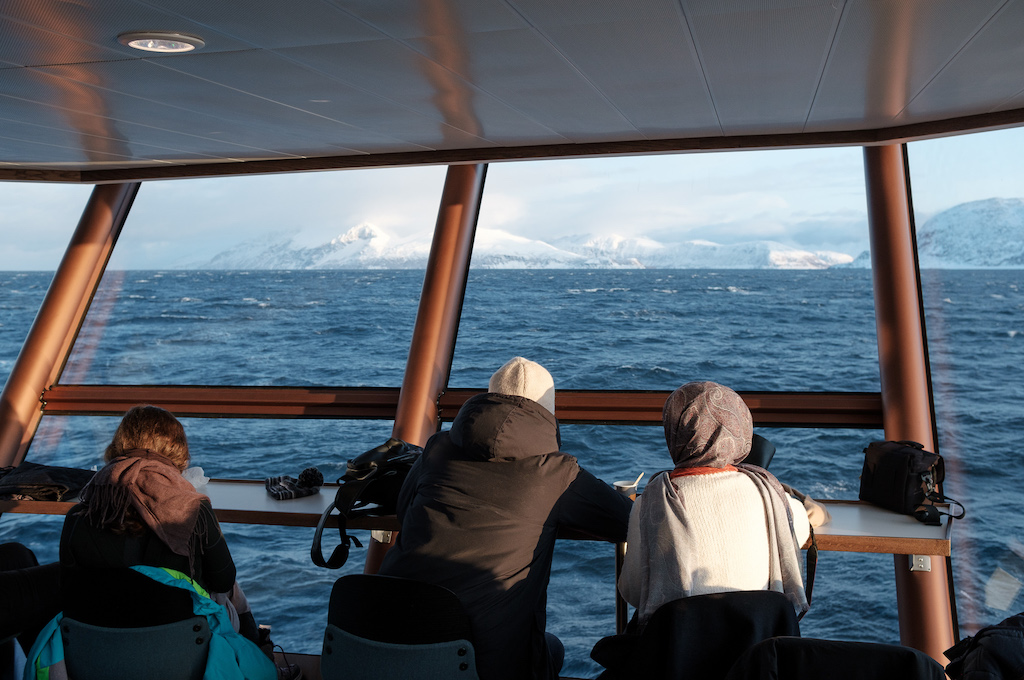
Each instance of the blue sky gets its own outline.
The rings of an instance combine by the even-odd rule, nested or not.
[[[493,164],[489,171],[480,225],[547,241],[574,234],[645,236],[664,242],[699,239],[725,243],[768,239],[808,250],[832,250],[855,255],[868,247],[861,149],[841,148],[567,160]],[[445,168],[426,167],[271,176],[151,182],[143,186],[110,266],[134,268],[158,268],[205,259],[240,242],[292,236],[302,246],[321,244],[366,221],[402,237],[418,235],[427,240],[434,223]],[[1024,128],[913,143],[910,151],[915,206],[920,220],[959,203],[987,197],[1024,197],[1024,172],[1019,161],[1024,144]],[[91,187],[0,182],[0,269],[51,269],[57,265]]]

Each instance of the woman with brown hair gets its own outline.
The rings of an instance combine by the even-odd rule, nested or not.
[[[193,616],[193,598],[187,591],[162,585],[129,568],[142,566],[173,570],[186,576],[227,611],[232,629],[259,646],[272,661],[272,642],[263,639],[236,579],[236,569],[208,497],[198,492],[182,475],[191,460],[183,426],[169,411],[145,404],[128,410],[103,454],[106,464],[81,492],[81,502],[68,512],[59,544],[64,615],[98,626],[127,627],[158,625]],[[276,669],[279,678],[301,678],[301,672],[296,665]]]
[[[187,439],[181,423],[167,410],[147,405],[133,407],[124,416],[104,454],[106,465],[81,492],[81,502],[68,513],[61,536],[60,559],[65,584],[73,584],[77,570],[147,565],[174,569],[187,575],[208,591],[218,593],[231,592],[235,582],[235,567],[208,497],[199,493],[182,476],[190,461]]]

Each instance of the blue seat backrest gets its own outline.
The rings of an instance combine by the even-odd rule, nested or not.
[[[457,596],[447,588],[410,579],[386,576],[357,574],[340,577],[332,588],[320,670],[324,680],[354,679],[365,680],[442,680],[459,678],[475,680],[477,675],[470,620]]]
[[[136,628],[110,628],[91,625],[66,617],[60,622],[68,676],[74,680],[113,680],[143,678],[150,680],[198,680],[203,677],[211,638],[208,622],[204,616],[196,616],[180,621],[156,626]]]

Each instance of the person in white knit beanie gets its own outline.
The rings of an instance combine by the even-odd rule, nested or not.
[[[518,356],[511,359],[494,373],[489,380],[488,392],[516,396],[522,396],[537,402],[551,414],[555,414],[555,394],[553,378],[545,368],[536,362]]]
[[[572,532],[611,542],[625,541],[632,502],[582,467],[575,456],[562,452],[552,375],[539,364],[517,356],[498,369],[489,380],[488,391],[467,399],[448,428],[431,436],[402,487],[396,510],[402,531],[381,565],[379,574],[415,579],[452,589],[470,617],[479,680],[557,680],[564,660],[564,646],[556,636],[546,631],[547,591],[557,535]]]

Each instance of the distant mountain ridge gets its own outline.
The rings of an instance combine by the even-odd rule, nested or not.
[[[576,235],[561,237],[549,243],[519,236],[500,230],[479,228],[475,239],[472,267],[488,269],[590,269],[613,268],[713,269],[826,269],[832,267],[870,267],[870,255],[865,251],[856,258],[844,253],[802,250],[769,240],[720,245],[703,239],[667,244],[643,236],[637,237]],[[398,239],[376,226],[364,222],[326,243],[310,247],[296,245],[292,239],[263,240],[240,244],[204,262],[191,263],[191,267],[210,269],[424,269],[430,249],[429,236]],[[922,268],[1024,268],[1024,200],[994,198],[961,204],[932,217],[918,229],[919,255]]]
[[[478,229],[474,245],[472,267],[491,269],[671,268],[676,269],[710,268],[767,269],[822,269],[854,259],[842,253],[805,251],[769,241],[762,241],[725,245],[704,241],[664,244],[645,237],[563,237],[552,243],[517,236],[501,230]],[[243,243],[193,266],[208,269],[419,269],[426,267],[431,242],[416,238],[398,240],[376,226],[364,223],[321,245],[310,247],[297,246],[289,239],[272,242],[260,241]]]

